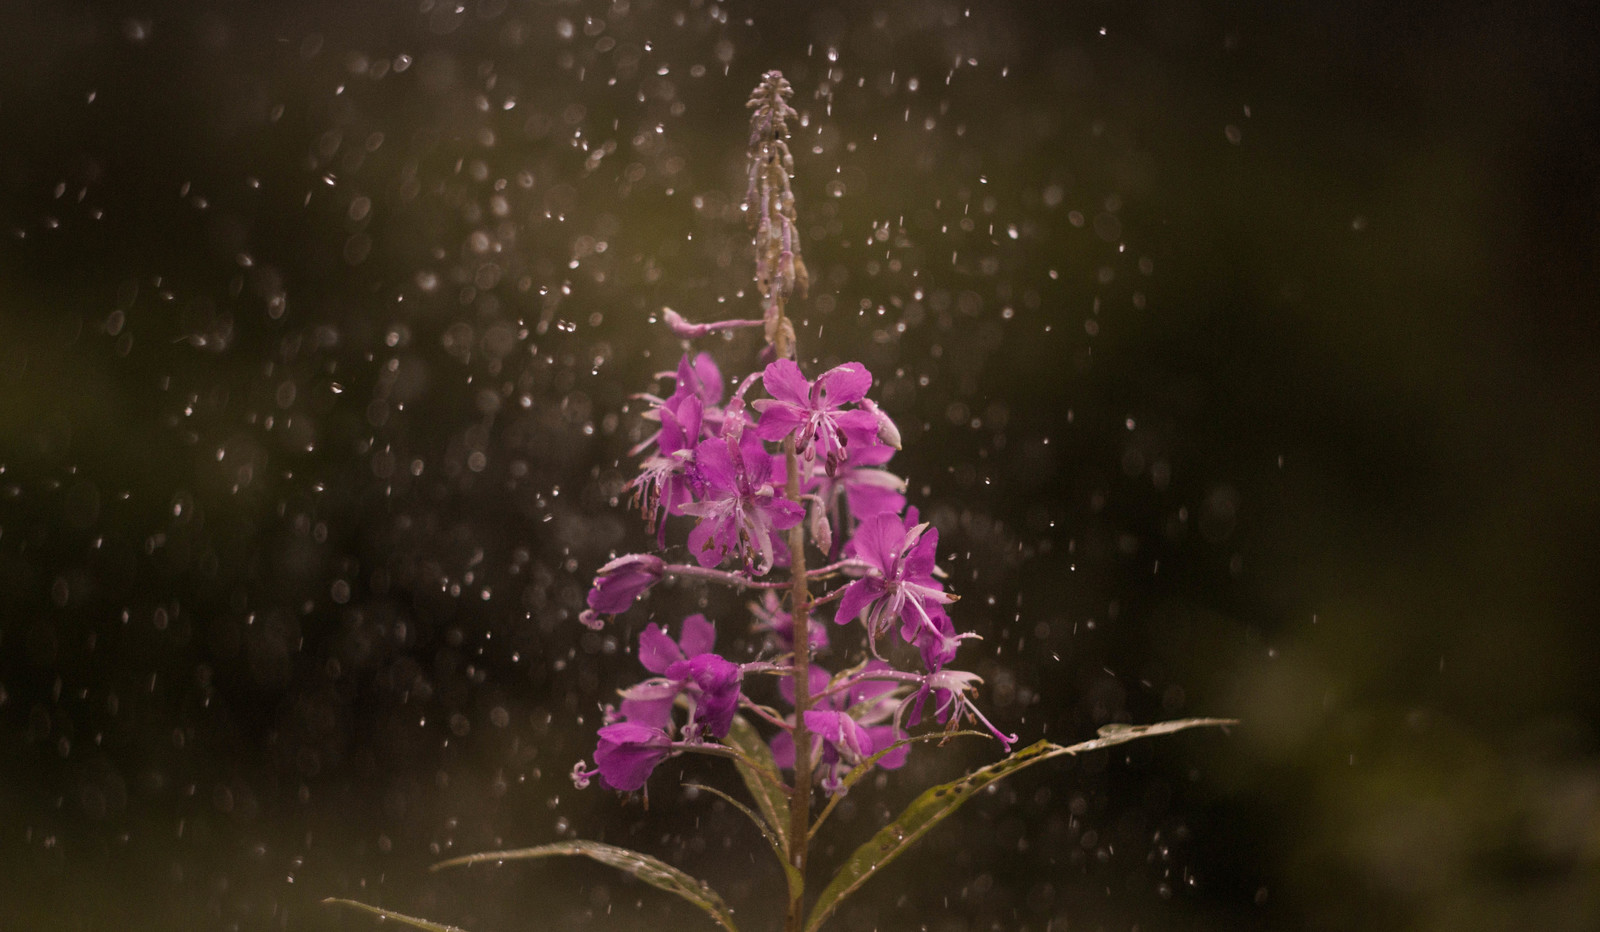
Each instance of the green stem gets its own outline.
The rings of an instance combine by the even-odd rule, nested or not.
[[[800,879],[792,891],[785,926],[786,932],[801,932],[803,927],[804,875],[809,845],[812,772],[810,740],[803,716],[811,704],[809,673],[810,660],[809,633],[810,596],[806,564],[806,526],[803,520],[788,531],[791,585],[790,610],[793,623],[794,654],[793,671],[795,722],[793,737],[795,752],[794,781],[790,796],[790,859]],[[785,497],[797,502],[801,500],[801,475],[795,442],[792,436],[783,442],[787,469]],[[784,321],[784,302],[780,296],[774,296],[778,325],[773,346],[778,359],[789,358],[792,349]]]

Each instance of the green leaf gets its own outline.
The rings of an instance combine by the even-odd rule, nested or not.
[[[706,884],[656,858],[632,850],[600,843],[579,840],[551,844],[535,847],[483,853],[454,858],[433,865],[430,869],[437,870],[449,867],[559,856],[584,856],[632,874],[647,884],[676,895],[697,906],[729,932],[737,932],[730,910],[720,897]]]
[[[321,902],[325,905],[337,905],[351,907],[368,912],[386,920],[392,920],[430,932],[466,932],[455,926],[436,923],[356,901],[342,898],[326,898]]]
[[[733,806],[755,824],[771,847],[777,859],[784,869],[790,892],[794,894],[802,889],[802,874],[788,861],[779,839],[768,827],[765,821],[748,807],[726,793],[713,787],[697,784],[685,784],[690,788],[707,791],[721,798]]]
[[[724,740],[742,756],[735,760],[736,768],[772,832],[779,841],[785,863],[789,863],[788,814],[788,795],[768,745],[744,715],[740,714],[734,716],[732,728]]]
[[[874,769],[882,758],[901,748],[925,741],[943,741],[955,737],[971,736],[989,738],[989,733],[968,730],[927,733],[900,740],[873,754],[854,767],[841,781],[841,791],[833,795],[812,823],[808,839],[814,839],[822,825],[839,802],[844,799],[850,788]]]
[[[806,926],[807,932],[815,932],[832,912],[870,877],[901,854],[980,790],[1031,765],[1059,756],[1080,754],[1142,738],[1171,733],[1195,727],[1233,725],[1236,721],[1225,719],[1186,719],[1145,726],[1107,725],[1096,739],[1065,747],[1042,740],[993,764],[975,771],[958,780],[932,787],[922,793],[896,818],[855,851],[834,876],[813,907]]]

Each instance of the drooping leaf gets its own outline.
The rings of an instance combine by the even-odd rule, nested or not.
[[[755,824],[769,844],[779,862],[783,867],[790,892],[794,894],[801,889],[802,875],[788,860],[779,839],[769,828],[762,818],[746,806],[726,793],[713,787],[697,784],[687,784],[692,788],[707,791],[721,798],[742,813]]]
[[[735,761],[736,768],[772,832],[779,841],[785,863],[789,863],[788,814],[788,798],[782,781],[768,745],[744,715],[738,713],[733,720],[733,725],[725,740],[744,757]]]
[[[429,869],[437,870],[449,867],[559,856],[583,856],[630,873],[645,883],[683,898],[698,907],[729,932],[737,932],[730,910],[721,898],[707,884],[656,858],[628,849],[596,842],[577,840],[534,847],[482,853],[450,859],[434,865]]]
[[[466,932],[457,926],[436,923],[356,901],[342,898],[326,898],[321,902],[325,905],[336,905],[350,907],[365,911],[386,920],[390,920],[412,926],[427,932]]]
[[[901,854],[980,790],[1031,765],[1056,757],[1080,754],[1143,738],[1204,726],[1224,726],[1236,724],[1235,720],[1205,718],[1180,720],[1145,726],[1108,726],[1100,730],[1100,737],[1071,746],[1061,746],[1042,740],[993,764],[979,769],[958,780],[932,787],[922,793],[897,817],[856,850],[840,868],[814,904],[806,926],[807,932],[815,932],[832,912],[870,877]]]

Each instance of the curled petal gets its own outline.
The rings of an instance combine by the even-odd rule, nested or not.
[[[598,773],[606,784],[618,790],[631,791],[642,788],[653,770],[671,754],[671,740],[663,730],[640,724],[624,722],[601,727],[595,757]]]
[[[681,684],[664,678],[655,678],[636,685],[622,692],[621,715],[627,721],[665,730],[670,727],[674,702],[682,689]]]
[[[856,619],[872,603],[883,595],[883,587],[881,581],[874,577],[868,577],[850,582],[845,588],[834,618],[836,624],[846,624]]]
[[[599,614],[616,614],[628,609],[643,592],[659,581],[663,573],[664,561],[659,557],[649,554],[629,554],[612,561],[600,568],[587,598],[588,609]]]
[[[835,752],[840,759],[852,764],[858,763],[873,752],[871,738],[857,722],[844,712],[825,710],[806,711],[804,716],[807,728]]]
[[[733,717],[737,710],[742,672],[739,666],[716,654],[705,653],[675,664],[667,671],[669,677],[691,685],[691,694],[695,700],[694,724],[700,726],[701,732],[717,738],[725,737],[731,728]]]

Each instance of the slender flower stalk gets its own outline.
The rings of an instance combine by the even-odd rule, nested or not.
[[[763,297],[767,338],[776,359],[788,365],[795,354],[794,330],[785,313],[786,300],[794,292],[804,298],[810,281],[800,251],[795,204],[790,182],[794,167],[787,143],[787,119],[797,115],[788,102],[793,89],[778,71],[766,73],[747,105],[752,111],[749,156],[749,182],[744,207],[755,230],[756,278]],[[806,528],[801,522],[788,530],[791,581],[790,610],[794,645],[792,682],[794,698],[793,766],[795,777],[789,800],[789,838],[802,840],[809,836],[812,763],[807,714],[811,706],[809,631],[811,600],[806,569]],[[801,463],[793,433],[782,439],[786,476],[785,494],[792,502],[802,500]],[[792,892],[785,929],[796,932],[803,926],[803,883]],[[790,851],[791,863],[802,879],[806,868],[807,845],[795,843]]]

